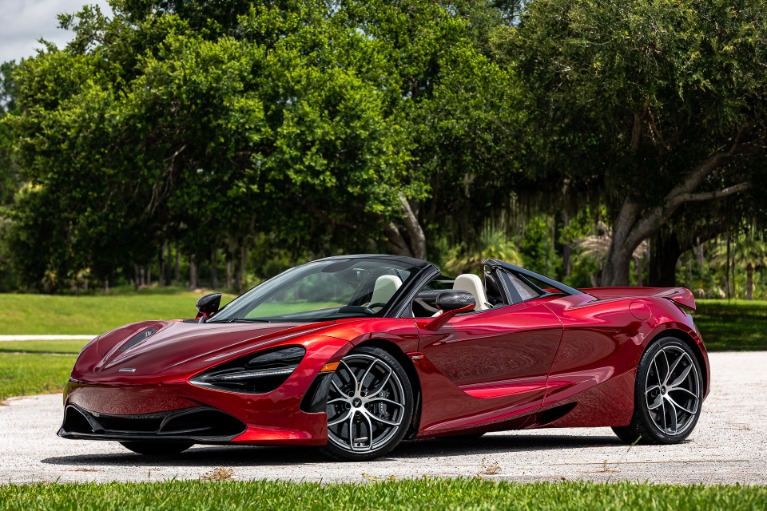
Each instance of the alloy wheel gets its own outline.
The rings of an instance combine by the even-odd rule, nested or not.
[[[352,453],[371,453],[382,449],[389,445],[407,425],[405,419],[409,412],[406,401],[407,397],[402,380],[390,363],[380,357],[364,353],[353,353],[343,358],[331,381],[327,404],[328,426],[329,441],[340,449]]]
[[[659,350],[653,358],[645,382],[645,401],[649,415],[654,425],[665,435],[674,436],[685,433],[694,423],[697,416],[701,395],[700,380],[696,365],[687,351],[676,345],[668,345]]]

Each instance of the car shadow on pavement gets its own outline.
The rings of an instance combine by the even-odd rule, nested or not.
[[[458,437],[449,437],[429,440],[406,442],[395,451],[397,457],[406,458],[464,456],[468,454],[490,454],[504,452],[525,452],[568,449],[580,449],[592,447],[616,447],[626,446],[615,436],[598,436],[540,435],[533,435],[515,434],[501,435],[493,434],[474,439]]]
[[[220,446],[199,446],[177,455],[161,456],[143,456],[127,451],[123,452],[73,455],[44,458],[40,462],[55,465],[122,466],[200,466],[207,467],[217,465],[233,467],[241,466],[314,464],[331,462],[318,449],[302,447]],[[410,441],[403,442],[392,454],[377,460],[385,462],[400,459],[439,458],[460,457],[469,455],[566,449],[582,449],[592,447],[626,447],[618,438],[609,436],[516,435],[491,435],[476,439],[450,438]]]

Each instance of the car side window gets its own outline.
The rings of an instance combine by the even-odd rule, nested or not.
[[[540,291],[518,277],[506,271],[501,270],[497,272],[501,275],[511,295],[513,303],[519,303],[536,298],[542,295]]]

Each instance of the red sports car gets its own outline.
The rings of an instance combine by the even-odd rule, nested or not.
[[[327,258],[292,268],[243,294],[219,310],[220,295],[209,295],[199,300],[197,320],[149,321],[128,325],[97,337],[81,351],[65,391],[65,416],[59,435],[66,438],[116,441],[141,454],[175,454],[195,444],[318,445],[336,459],[366,460],[388,453],[404,439],[478,435],[491,431],[529,428],[610,426],[625,442],[676,443],[686,438],[695,426],[709,388],[708,356],[689,311],[695,307],[693,295],[685,288],[606,288],[577,290],[533,272],[496,260],[485,261],[482,278],[471,273],[448,278],[429,262],[400,256],[358,255]]]

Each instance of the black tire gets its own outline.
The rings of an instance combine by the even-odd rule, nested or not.
[[[694,429],[700,416],[703,391],[703,382],[701,370],[695,355],[688,345],[675,337],[664,337],[651,344],[642,356],[637,371],[634,399],[635,407],[631,422],[628,426],[612,428],[616,435],[626,443],[665,444],[679,443],[686,439]]]
[[[328,444],[322,448],[323,453],[333,459],[347,461],[366,461],[382,456],[392,451],[406,435],[412,420],[414,405],[413,391],[408,376],[401,364],[385,350],[375,347],[360,346],[344,357],[333,377],[328,394]]]
[[[176,455],[195,445],[191,442],[168,442],[136,441],[119,442],[124,447],[136,453],[151,456],[167,456]]]

